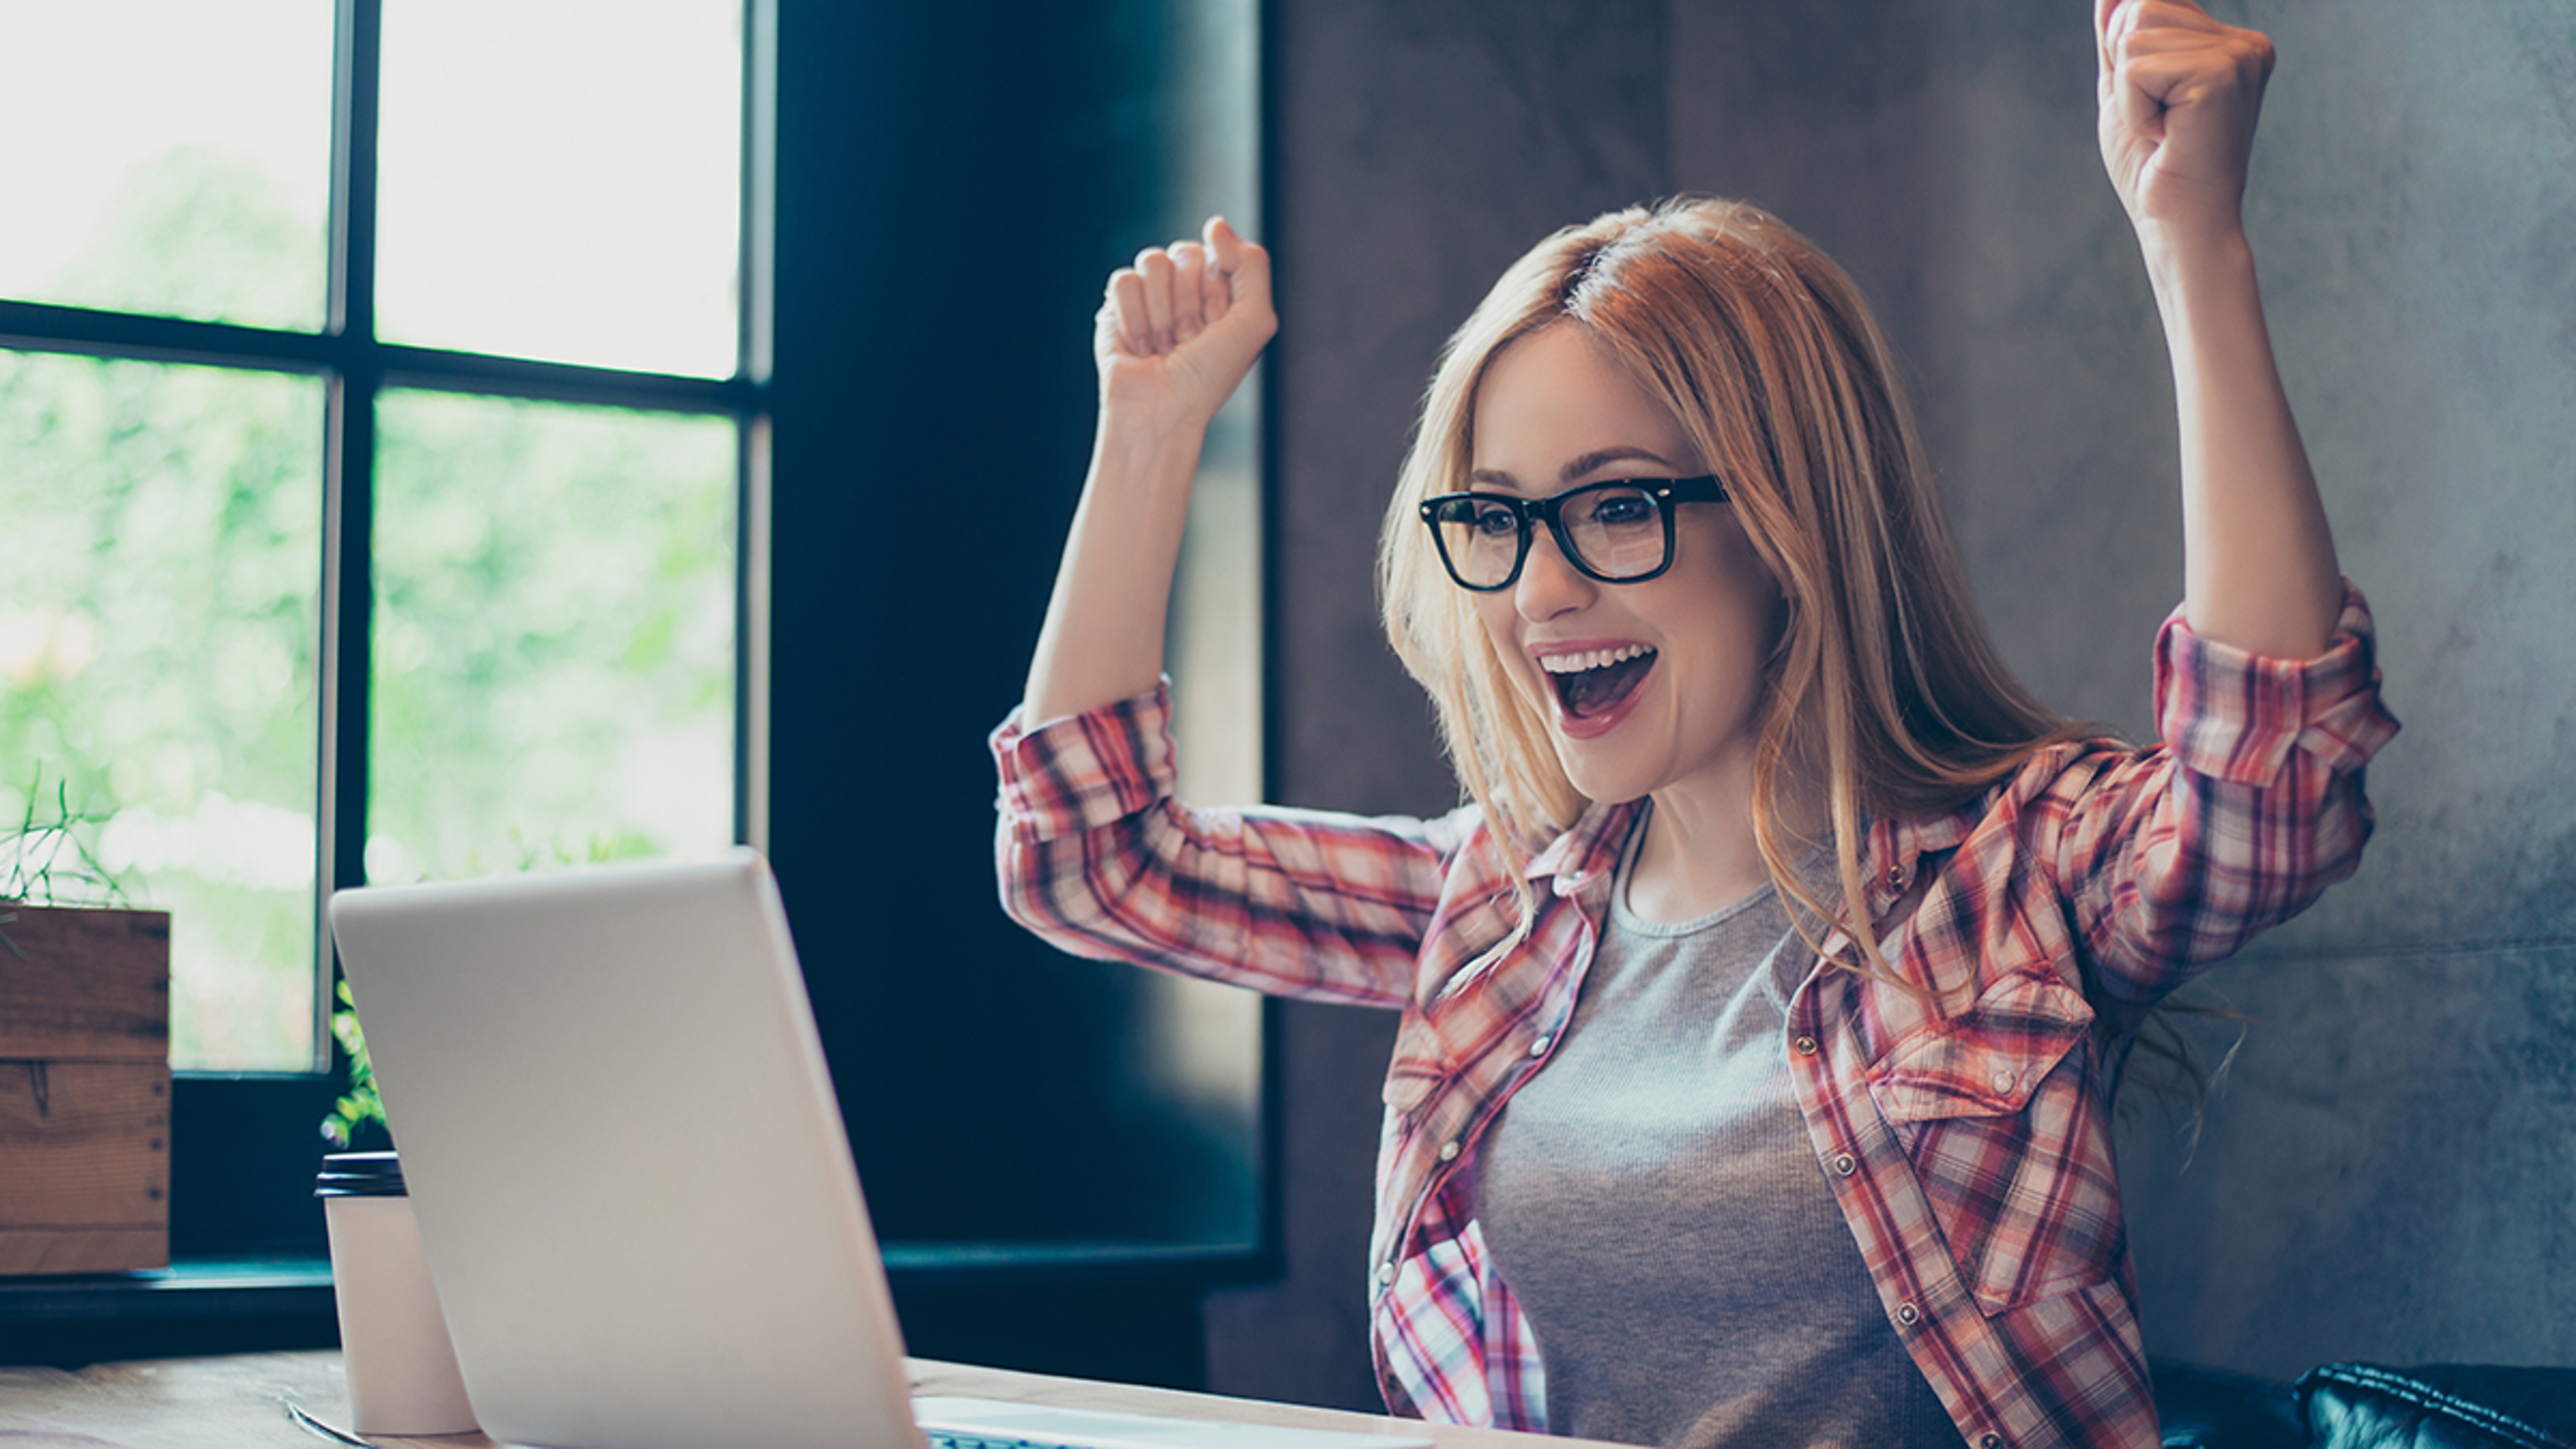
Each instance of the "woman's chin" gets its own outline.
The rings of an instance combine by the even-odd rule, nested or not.
[[[1570,740],[1560,735],[1555,739],[1558,763],[1578,793],[1591,802],[1623,803],[1649,794],[1659,782],[1649,777],[1651,773],[1592,742]]]

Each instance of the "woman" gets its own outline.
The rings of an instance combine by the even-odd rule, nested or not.
[[[1390,636],[1434,698],[1471,806],[1431,823],[1177,805],[1159,669],[1168,585],[1203,429],[1272,332],[1265,254],[1220,223],[1115,275],[1096,335],[1103,410],[1091,471],[1020,711],[998,731],[1005,904],[1064,947],[1302,996],[1399,1008],[1373,1242],[1372,1333],[1383,1390],[1398,1412],[1649,1443],[2155,1444],[2107,1114],[2135,1030],[2160,997],[2353,870],[2369,827],[2361,765],[2395,727],[2377,702],[2365,608],[2345,586],[2267,341],[2238,206],[2270,45],[2179,0],[2099,0],[2101,148],[2144,250],[2173,354],[2182,433],[2187,595],[2157,643],[2159,747],[2088,738],[2032,703],[1997,661],[1971,608],[1882,339],[1847,281],[1803,240],[1752,208],[1714,201],[1618,213],[1549,238],[1508,272],[1449,345],[1389,514],[1380,560]]]

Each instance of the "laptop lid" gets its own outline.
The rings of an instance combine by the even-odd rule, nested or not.
[[[564,874],[338,891],[329,910],[466,1386],[484,1430],[497,1440],[570,1449],[694,1449],[712,1443],[917,1449],[895,1319],[785,918],[765,862],[743,849],[717,862],[603,867]]]

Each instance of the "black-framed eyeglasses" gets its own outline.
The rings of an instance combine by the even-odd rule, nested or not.
[[[1451,576],[1462,588],[1482,592],[1503,590],[1515,583],[1528,555],[1534,522],[1545,522],[1566,559],[1583,575],[1604,583],[1635,583],[1658,577],[1670,567],[1673,558],[1674,504],[1692,501],[1727,502],[1726,491],[1714,475],[1683,479],[1621,479],[1590,484],[1536,500],[1506,494],[1471,492],[1435,496],[1417,505]]]

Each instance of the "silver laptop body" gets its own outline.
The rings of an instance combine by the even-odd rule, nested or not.
[[[747,848],[711,863],[603,867],[561,874],[339,891],[329,910],[468,1395],[486,1434],[502,1442],[558,1449],[702,1449],[717,1445],[922,1449],[891,1301],[783,911],[766,863]],[[919,1401],[921,1425],[973,1438],[1124,1449],[1429,1449],[1428,1437],[1371,1435],[947,1398]]]
[[[336,892],[329,911],[468,1393],[487,1435],[506,1442],[577,1449],[696,1449],[718,1445],[917,1447],[895,1318],[780,902],[766,866],[747,849],[715,863],[611,867],[560,874]]]

